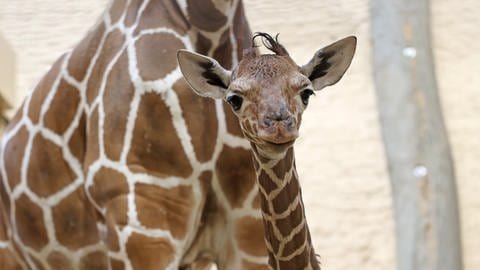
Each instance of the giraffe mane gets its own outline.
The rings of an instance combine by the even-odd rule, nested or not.
[[[273,52],[277,55],[282,56],[287,56],[289,55],[287,51],[284,46],[279,43],[278,39],[279,33],[275,34],[275,38],[268,34],[269,33],[260,32],[256,32],[252,38],[252,46],[253,48],[258,47],[255,43],[255,39],[259,37],[260,37],[263,45],[268,49]]]

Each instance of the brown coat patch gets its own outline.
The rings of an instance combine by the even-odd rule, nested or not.
[[[303,245],[307,239],[306,240],[307,234],[306,236],[307,231],[306,230],[302,230],[294,236],[291,241],[290,241],[284,246],[284,250],[283,251],[282,256],[287,256],[293,253]],[[308,259],[307,255],[304,259],[308,260]]]
[[[199,28],[208,32],[214,32],[218,30],[227,22],[227,18],[223,13],[216,9],[214,5],[211,0],[187,0],[187,11],[190,18],[191,24]]]
[[[50,91],[55,81],[59,74],[62,65],[65,59],[65,54],[53,64],[51,68],[47,73],[37,85],[31,95],[31,99],[29,105],[28,112],[28,116],[35,125],[39,121],[41,108],[45,101],[45,99]]]
[[[264,189],[267,194],[270,194],[273,190],[277,188],[277,187],[276,183],[272,181],[272,180],[264,170],[261,170],[261,171],[258,177],[259,185]]]
[[[118,29],[109,33],[107,37],[101,52],[94,66],[90,77],[87,84],[87,101],[90,105],[97,96],[99,92],[99,88],[102,84],[102,79],[107,67],[111,62],[114,57],[119,51],[125,41],[125,37]]]
[[[81,81],[84,79],[89,66],[99,46],[100,42],[102,38],[105,33],[105,25],[102,23],[85,37],[75,48],[72,53],[69,60],[67,67],[69,74],[79,81]]]
[[[252,44],[251,38],[252,34],[246,17],[244,7],[241,1],[239,1],[237,7],[236,12],[234,16],[233,27],[233,32],[234,32],[237,44],[237,54],[240,59],[243,54],[243,49],[251,47],[251,42]]]
[[[194,94],[184,80],[177,81],[173,87],[178,96],[180,104],[182,108],[183,116],[186,122],[189,134],[192,134],[191,139],[197,159],[201,162],[205,162],[211,159],[212,157],[217,139],[218,128],[215,105],[214,100],[202,98]]]
[[[291,212],[289,214],[286,218],[281,219],[277,219],[275,222],[276,227],[277,227],[282,235],[282,236],[286,237],[290,234],[292,230],[300,224],[304,218],[303,208],[300,203],[299,203],[295,209]]]
[[[96,219],[95,211],[88,201],[82,188],[79,188],[52,208],[53,220],[55,228],[55,234],[58,241],[63,245],[73,250],[95,243],[99,241],[98,233],[95,221]]]
[[[196,48],[195,51],[201,54],[206,55],[207,55],[212,46],[212,44],[211,40],[207,38],[199,32],[197,35],[196,43],[195,48]]]
[[[48,263],[52,269],[59,269],[72,270],[74,269],[71,263],[68,258],[61,253],[56,251],[54,251],[48,256],[47,261]]]
[[[120,196],[127,195],[129,192],[128,184],[124,175],[117,171],[109,168],[102,168],[94,175],[93,185],[89,187],[89,192],[93,200],[101,207],[105,207],[107,203],[115,199]]]
[[[111,267],[112,270],[124,270],[125,268],[125,264],[121,261],[113,259],[110,259],[110,263]]]
[[[177,67],[176,54],[177,50],[185,48],[182,42],[172,34],[168,33],[161,33],[157,34],[151,34],[142,36],[136,43],[138,66],[142,80],[155,80],[163,78]]]
[[[133,171],[138,172],[148,172],[156,175],[160,177],[171,176],[188,177],[192,172],[192,168],[185,154],[182,146],[172,122],[172,116],[169,109],[159,95],[154,93],[147,93],[142,98],[140,103],[132,141],[132,146],[128,155],[127,162]]]
[[[151,238],[137,233],[133,233],[130,237],[127,243],[126,248],[129,258],[131,258],[131,262],[134,269],[165,269],[168,264],[172,262],[175,254],[172,245],[166,239],[160,238]]]
[[[274,211],[277,213],[281,213],[285,211],[291,203],[297,196],[301,196],[300,193],[300,189],[298,181],[293,175],[292,178],[276,197],[272,200],[272,203],[274,207]]]
[[[98,252],[91,253],[86,256],[83,257],[80,261],[80,269],[85,270],[103,270],[108,268],[108,259],[105,253],[104,252],[96,251]]]
[[[0,269],[17,270],[21,270],[23,269],[20,264],[16,261],[15,256],[9,249],[0,249]]]
[[[41,134],[37,134],[33,140],[33,145],[31,151],[31,157],[27,172],[27,184],[34,193],[42,197],[47,197],[59,191],[69,185],[75,180],[76,176],[68,164],[63,157],[62,149],[50,141],[44,138]]]
[[[125,50],[113,68],[108,77],[105,92],[103,98],[105,115],[104,124],[104,133],[105,153],[107,157],[113,160],[119,160],[121,152],[124,146],[124,138],[126,129],[127,119],[130,110],[130,106],[135,90],[129,76],[128,65],[128,56]]]
[[[274,252],[278,251],[280,246],[280,241],[274,235],[274,230],[273,225],[270,221],[266,221],[264,218],[265,229],[266,233],[265,238],[266,236],[266,240],[270,245]]]
[[[164,189],[156,186],[144,184],[137,184],[135,187],[135,200],[138,212],[138,219],[145,227],[166,230],[170,231],[176,239],[183,239],[185,236],[188,228],[188,224],[193,205],[193,194],[191,186],[180,186],[169,189]]]
[[[240,137],[244,137],[243,133],[240,126],[238,119],[233,112],[231,106],[224,102],[223,105],[226,119],[226,123],[227,131],[231,134]]]
[[[272,170],[279,179],[284,179],[286,173],[292,168],[293,156],[293,147],[291,147],[286,154],[283,160],[282,161],[277,163],[272,169]]]
[[[213,58],[217,60],[222,66],[230,70],[233,66],[232,59],[232,45],[230,39],[230,29],[228,29],[221,35],[219,43],[221,45],[215,50],[213,54]]]
[[[118,235],[116,229],[117,227],[115,223],[115,221],[111,216],[107,216],[107,221],[106,219],[107,227],[107,236],[106,245],[109,251],[120,251],[120,244]],[[126,217],[127,213],[125,213]],[[127,211],[127,209],[124,210]],[[120,226],[118,226],[118,227],[122,227]]]
[[[119,196],[109,202],[106,207],[107,209],[106,217],[105,217],[107,225],[107,245],[109,250],[116,251],[120,250],[117,232],[116,233],[115,228],[122,229],[128,222],[128,207],[127,196]]]
[[[46,229],[41,208],[30,200],[26,195],[21,195],[15,202],[16,211],[15,212],[15,216],[18,233],[21,240],[25,245],[30,247],[35,250],[40,251],[48,242],[48,238]]]
[[[6,190],[6,188],[2,178],[0,174],[0,241],[3,241],[8,240],[7,229],[5,228],[10,227],[10,214],[11,210],[10,197]]]
[[[188,22],[183,15],[177,3],[173,0],[151,0],[147,6],[144,11],[137,27],[133,35],[138,35],[140,31],[147,29],[151,29],[163,27],[175,30],[179,35],[185,35],[189,27],[189,23]]]
[[[125,11],[126,0],[113,0],[113,3],[109,11],[111,22],[113,24],[114,24],[118,21]]]
[[[310,256],[308,254],[308,248],[305,248],[300,254],[287,261],[282,261],[284,260],[279,261],[279,269],[305,269],[307,266],[310,260]],[[288,254],[285,252],[284,251],[284,255]],[[284,250],[287,250],[287,246],[286,249]],[[291,253],[287,253],[289,254],[291,254]]]
[[[4,205],[0,205],[0,241],[4,241],[9,240],[9,238],[7,234],[7,225],[6,225],[8,221],[4,219],[6,219],[8,217],[4,211]],[[1,194],[3,199],[3,195],[7,195],[2,192]],[[0,251],[5,248],[1,247],[3,248],[0,248]],[[0,188],[2,185],[2,183],[0,183]],[[3,190],[4,189],[0,190],[3,191]]]
[[[107,206],[107,220],[113,220],[115,224],[121,228],[122,227],[128,223],[128,215],[127,217],[128,205],[127,198],[128,197],[124,196],[122,197],[118,197],[115,199],[109,202]]]
[[[251,217],[245,217],[237,221],[235,233],[235,237],[239,246],[241,250],[252,256],[267,256],[267,249],[265,245],[264,237],[260,237],[264,234],[260,234],[256,232],[260,231],[264,231],[264,227],[262,219],[259,219]]]
[[[44,122],[45,127],[50,129],[57,134],[62,135],[67,129],[70,126],[75,115],[80,102],[80,95],[78,90],[64,80],[61,80],[60,84],[56,93],[45,115]]]
[[[225,145],[216,163],[217,176],[221,187],[230,203],[231,207],[236,208],[242,207],[247,196],[255,186],[255,181],[256,177],[254,172],[251,154],[249,151],[242,148],[232,148]]]
[[[138,12],[142,3],[145,2],[142,0],[131,0],[129,5],[127,8],[126,17],[125,15],[124,23],[125,27],[129,27],[133,25],[134,24],[136,20],[138,15],[139,15]]]
[[[26,128],[22,127],[10,140],[6,146],[4,152],[4,158],[3,160],[8,181],[10,190],[13,190],[15,186],[19,185],[20,179],[20,173],[22,161],[25,155],[25,149],[29,134]]]
[[[86,139],[86,124],[85,115],[83,112],[80,119],[77,127],[73,133],[68,144],[69,148],[73,155],[77,158],[80,163],[83,163],[85,155],[86,147],[85,149]]]
[[[83,165],[86,170],[92,163],[98,159],[100,154],[99,151],[99,134],[98,136],[99,128],[99,122],[98,106],[91,114],[88,120],[87,125],[87,131],[86,146],[85,159]]]

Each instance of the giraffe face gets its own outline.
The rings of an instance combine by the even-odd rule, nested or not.
[[[249,52],[232,72],[231,80],[225,93],[225,99],[231,106],[233,111],[238,118],[241,127],[246,137],[264,153],[279,154],[284,153],[294,142],[298,136],[298,132],[301,122],[301,116],[308,104],[309,97],[314,93],[312,82],[300,72],[300,68],[287,56],[271,55],[259,55]]]
[[[309,62],[302,66],[298,66],[290,57],[285,48],[269,35],[264,33],[258,33],[253,37],[262,37],[263,44],[276,54],[259,55],[255,48],[245,50],[244,56],[237,66],[231,71],[224,69],[215,59],[198,54],[182,50],[177,53],[180,68],[186,80],[194,91],[199,95],[219,99],[223,99],[230,104],[239,121],[245,136],[266,156],[278,156],[285,153],[297,138],[303,112],[307,106],[309,98],[313,93],[339,81],[349,66],[354,55],[356,44],[356,37],[347,37],[317,51]]]

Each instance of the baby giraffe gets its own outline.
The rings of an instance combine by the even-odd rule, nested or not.
[[[295,164],[293,145],[298,135],[302,114],[308,104],[309,98],[314,92],[339,81],[351,63],[356,47],[356,37],[345,38],[317,51],[309,63],[300,67],[291,58],[285,48],[267,33],[257,33],[253,38],[261,37],[265,46],[275,54],[258,55],[255,45],[245,51],[242,59],[232,71],[226,70],[215,60],[205,56],[183,50],[178,52],[178,59],[182,73],[193,90],[199,95],[224,100],[230,104],[239,121],[245,137],[250,141],[257,175],[270,267],[274,269],[320,269],[319,263],[315,254],[306,220],[299,182]]]

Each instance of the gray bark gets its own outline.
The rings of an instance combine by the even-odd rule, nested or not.
[[[399,270],[462,270],[462,259],[457,198],[454,169],[437,90],[431,46],[429,23],[429,0],[372,0],[372,13],[374,72],[379,112],[393,195],[396,227],[397,266]]]

